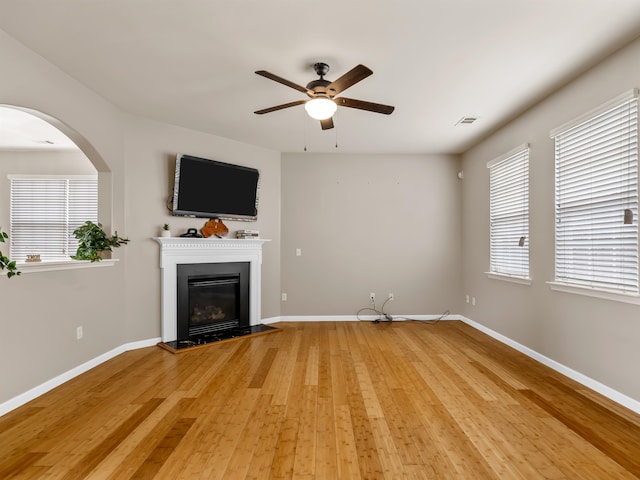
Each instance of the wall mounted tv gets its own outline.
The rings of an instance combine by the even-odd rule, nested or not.
[[[253,221],[257,219],[258,196],[259,190],[259,171],[256,169],[182,154],[178,154],[176,160],[175,177],[172,212],[174,216],[186,216],[206,218],[215,218],[231,220]]]

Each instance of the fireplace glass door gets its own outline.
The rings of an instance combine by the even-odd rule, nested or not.
[[[192,278],[188,280],[189,302],[189,336],[197,335],[225,329],[237,327],[239,322],[238,316],[239,308],[239,275],[209,278]]]

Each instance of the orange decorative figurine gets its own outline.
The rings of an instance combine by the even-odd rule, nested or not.
[[[215,218],[208,221],[201,230],[202,235],[206,238],[214,235],[219,238],[224,237],[228,235],[229,231],[227,227],[221,220]]]

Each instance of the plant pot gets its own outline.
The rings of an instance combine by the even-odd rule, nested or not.
[[[161,233],[161,237],[171,237],[171,232],[168,230],[162,230]]]

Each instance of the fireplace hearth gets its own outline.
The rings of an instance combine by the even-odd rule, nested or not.
[[[247,336],[252,336],[281,331],[278,328],[267,325],[260,324],[260,325],[233,328],[205,334],[201,334],[185,340],[166,342],[162,342],[157,345],[173,353],[179,353],[195,347],[205,346],[212,343],[216,343],[228,341]]]

